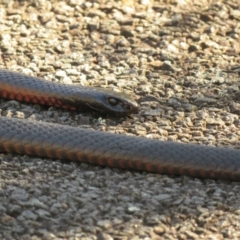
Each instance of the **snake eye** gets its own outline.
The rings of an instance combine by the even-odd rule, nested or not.
[[[116,106],[117,105],[119,101],[117,99],[113,98],[109,98],[108,100],[109,102],[112,106]]]

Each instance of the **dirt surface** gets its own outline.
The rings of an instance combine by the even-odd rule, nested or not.
[[[16,1],[2,0],[0,7],[0,67],[44,78],[50,81],[57,81],[72,84],[78,83],[91,86],[99,86],[128,93],[140,103],[140,112],[128,118],[107,117],[92,113],[71,112],[51,107],[47,108],[36,104],[25,104],[14,101],[0,100],[1,115],[11,117],[58,123],[99,130],[166,140],[239,148],[240,124],[239,76],[240,68],[239,52],[240,14],[239,1],[192,1],[188,0],[162,1],[141,0],[137,1],[95,1],[73,0],[64,1],[46,0]],[[105,168],[97,166],[8,154],[0,154],[0,239],[119,239],[179,239],[183,240],[200,239],[240,239],[240,183],[234,182],[195,179],[183,176],[177,177]]]

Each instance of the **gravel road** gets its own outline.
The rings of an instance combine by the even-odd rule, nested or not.
[[[143,136],[149,138],[239,148],[240,128],[240,102],[239,98],[240,48],[240,14],[239,1],[181,0],[143,0],[135,1],[93,0],[89,1],[79,0],[2,0],[0,4],[0,67],[44,78],[51,81],[103,87],[131,94],[140,104],[140,112],[128,118],[121,118],[102,116],[93,113],[71,112],[51,107],[45,107],[35,104],[25,104],[14,101],[0,100],[0,112],[2,116],[57,123],[79,127],[88,128],[120,134]],[[206,240],[240,239],[240,183],[153,174],[107,168],[73,162],[29,157],[10,154],[0,154],[0,239],[35,240],[44,239],[123,240],[174,239],[185,240],[202,239]]]

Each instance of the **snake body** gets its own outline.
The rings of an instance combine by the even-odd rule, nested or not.
[[[0,152],[4,152],[51,158],[56,159],[64,159],[72,161],[78,161],[105,166],[174,175],[186,175],[194,177],[220,179],[233,180],[240,181],[240,151],[235,149],[221,148],[190,144],[177,143],[166,141],[162,141],[138,137],[101,132],[56,124],[33,121],[29,121],[4,117],[0,117]],[[114,108],[116,106],[116,113],[122,115],[127,115],[137,111],[138,108],[137,103],[127,96],[105,90],[94,88],[59,84],[13,72],[5,70],[0,70],[0,96],[6,98],[66,108],[74,110],[88,108],[100,111],[106,109],[110,113],[115,113]]]
[[[63,108],[71,110],[92,110],[108,114],[123,115],[128,115],[134,112],[138,111],[138,104],[127,95],[123,93],[114,92],[103,88],[89,87],[78,85],[62,84],[45,80],[40,78],[33,77],[7,70],[0,70],[0,98],[11,99],[29,103],[35,103]]]

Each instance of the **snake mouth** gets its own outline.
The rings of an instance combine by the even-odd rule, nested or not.
[[[92,109],[98,112],[104,113],[104,110],[103,109],[99,109],[92,106],[88,103],[85,104],[90,108],[88,109]]]
[[[99,108],[97,104],[95,105],[93,104],[92,106],[90,103],[86,103],[86,105],[88,108],[100,113],[105,114],[109,114],[117,116],[128,116],[133,113],[136,113],[139,109],[138,105],[133,105],[127,104],[120,100],[116,106],[111,106],[113,105],[106,103],[108,104],[100,105]]]

